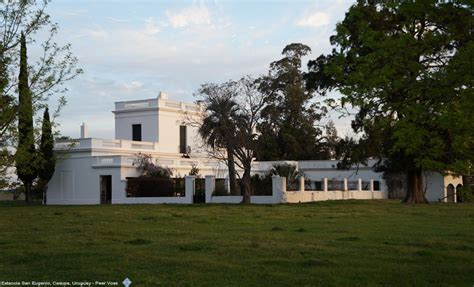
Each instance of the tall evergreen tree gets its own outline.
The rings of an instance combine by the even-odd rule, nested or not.
[[[311,49],[307,46],[299,43],[294,43],[286,46],[283,51],[284,58],[271,63],[269,75],[262,78],[260,87],[265,95],[267,105],[262,111],[262,122],[257,126],[260,133],[257,156],[258,160],[280,160],[284,159],[293,160],[316,159],[326,158],[327,156],[321,148],[320,141],[322,132],[316,125],[326,111],[312,101],[313,93],[305,87],[304,74],[301,68],[301,59],[310,53]]]
[[[15,166],[14,152],[12,152],[18,145],[17,129],[18,105],[16,90],[18,82],[20,55],[18,51],[21,45],[21,33],[28,39],[34,39],[37,43],[36,47],[40,56],[34,61],[30,60],[28,69],[29,85],[33,106],[33,114],[45,107],[46,103],[50,102],[52,94],[58,99],[54,114],[58,113],[67,102],[63,94],[68,91],[63,84],[81,74],[82,70],[77,68],[78,59],[71,52],[71,45],[58,43],[56,39],[59,28],[46,11],[51,0],[10,0],[8,1],[0,1],[0,128],[0,185],[4,183],[9,184],[9,180],[3,180],[7,174],[6,170]]]
[[[54,140],[52,130],[52,126],[50,121],[49,110],[47,106],[44,112],[42,126],[42,131],[40,144],[39,151],[39,174],[40,186],[43,192],[43,204],[47,204],[47,194],[48,184],[54,173],[56,161],[56,158],[54,154]]]
[[[9,60],[4,53],[0,52],[0,188],[7,187],[9,183],[7,176],[7,169],[11,166],[13,159],[11,152],[7,148],[8,145],[6,133],[10,132],[11,124],[14,120],[16,116],[16,106],[13,104],[14,98],[6,94],[7,87],[9,83],[8,64]],[[0,42],[0,51],[3,51],[3,46]]]
[[[33,120],[33,111],[31,93],[28,83],[28,72],[27,55],[26,40],[24,34],[21,35],[20,56],[20,66],[18,88],[19,97],[18,116],[18,145],[15,157],[16,171],[19,179],[23,182],[25,189],[25,199],[27,203],[31,203],[31,191],[33,182],[37,176],[37,159],[35,147]]]

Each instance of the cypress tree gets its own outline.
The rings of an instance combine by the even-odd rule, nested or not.
[[[56,160],[54,153],[54,140],[52,132],[52,126],[50,121],[49,110],[47,106],[43,116],[42,127],[42,131],[40,144],[39,151],[40,163],[38,175],[39,175],[40,183],[43,193],[43,204],[46,204],[47,200],[47,193],[48,183],[52,177],[54,173]]]
[[[28,74],[26,40],[23,32],[21,36],[20,59],[20,65],[18,91],[19,95],[18,116],[18,145],[15,158],[16,162],[16,171],[19,179],[23,182],[25,189],[25,199],[27,203],[31,203],[31,191],[33,182],[37,176],[35,143],[34,140],[33,115],[32,98],[28,83]]]

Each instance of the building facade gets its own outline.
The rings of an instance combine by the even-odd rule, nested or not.
[[[198,167],[201,177],[210,176],[219,179],[226,179],[228,175],[226,164],[208,156],[198,133],[198,124],[202,116],[203,105],[170,100],[165,94],[161,93],[157,98],[132,101],[116,102],[113,113],[115,117],[115,139],[88,138],[88,127],[83,123],[80,138],[56,143],[55,149],[59,159],[48,189],[48,204],[155,203],[181,203],[180,199],[153,197],[129,197],[126,192],[127,178],[137,177],[141,174],[137,169],[136,161],[139,154],[150,155],[159,165],[171,168],[174,177],[186,177],[193,167]],[[382,173],[375,172],[369,167],[374,163],[342,171],[336,169],[337,161],[323,161],[253,162],[253,174],[265,174],[276,164],[287,163],[296,165],[298,169],[304,173],[306,180],[324,182],[327,187],[345,184],[346,189],[350,189],[351,183],[361,182],[356,189],[371,188],[383,192],[375,198],[387,198],[387,189]],[[361,183],[367,183],[364,188]]]

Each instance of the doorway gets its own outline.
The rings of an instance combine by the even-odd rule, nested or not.
[[[100,177],[100,204],[111,204],[112,190],[112,176],[110,175],[103,175],[101,176]]]
[[[454,185],[450,184],[447,186],[446,193],[446,202],[455,202],[454,200],[455,194],[455,190]]]

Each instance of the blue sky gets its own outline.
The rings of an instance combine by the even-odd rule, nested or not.
[[[50,3],[47,11],[60,28],[57,41],[61,43],[71,43],[73,52],[78,57],[80,66],[85,73],[67,84],[69,90],[66,95],[68,103],[58,121],[62,135],[78,137],[80,123],[85,122],[89,125],[90,137],[110,138],[114,137],[113,102],[118,101],[156,97],[160,91],[166,92],[172,100],[194,101],[193,93],[205,82],[220,82],[250,74],[256,76],[267,72],[270,63],[281,58],[281,50],[289,43],[300,42],[312,47],[312,58],[330,51],[329,36],[334,33],[335,24],[342,20],[352,1],[339,0],[325,1],[112,1],[57,0]],[[348,120],[338,120],[334,118],[340,132],[349,131]]]

